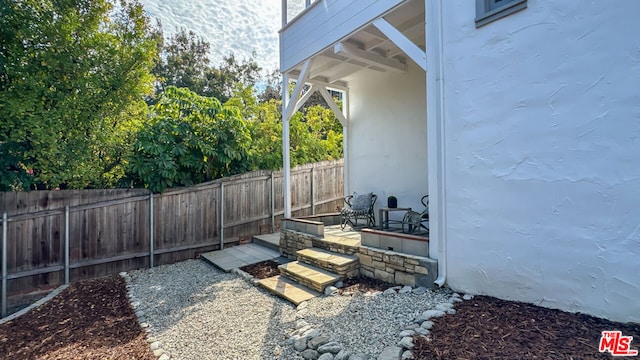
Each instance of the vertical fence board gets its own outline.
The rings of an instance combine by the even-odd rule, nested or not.
[[[11,192],[0,193],[0,209],[8,212],[9,222],[6,230],[8,235],[7,267],[9,275],[29,274],[8,281],[8,292],[14,294],[55,286],[64,282],[64,270],[35,274],[34,271],[46,271],[64,266],[64,206],[70,206],[70,245],[71,281],[149,266],[150,228],[149,191],[144,189],[100,189],[96,190],[78,190]],[[221,184],[224,183],[224,204],[225,244],[237,242],[239,237],[259,234],[261,225],[272,223],[272,186],[276,228],[284,210],[283,172],[255,171],[181,189],[171,189],[154,196],[154,245],[157,265],[189,259],[203,252],[219,248]],[[317,213],[335,211],[336,204],[341,205],[341,201],[328,201],[342,196],[342,160],[302,166],[292,169],[292,183],[294,216],[311,214],[311,184],[315,185],[313,191]]]

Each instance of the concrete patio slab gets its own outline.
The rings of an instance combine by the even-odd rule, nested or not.
[[[280,257],[280,253],[270,248],[257,244],[251,243],[236,246],[216,251],[201,254],[201,257],[206,261],[226,272],[230,272],[233,268],[238,268],[268,260],[274,260]]]

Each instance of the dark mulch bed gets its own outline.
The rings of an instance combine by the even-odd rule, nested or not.
[[[413,352],[416,359],[609,359],[613,357],[609,354],[599,353],[598,349],[601,332],[607,330],[620,330],[624,336],[633,336],[632,348],[638,349],[640,344],[640,325],[622,324],[581,314],[574,314],[511,301],[507,301],[485,296],[477,296],[472,299],[455,305],[456,314],[433,319],[434,324],[431,334],[432,341],[428,342],[422,337],[414,338],[415,347]]]
[[[343,281],[344,286],[338,290],[341,294],[350,293],[354,293],[357,291],[361,293],[365,293],[375,291],[383,291],[395,286],[395,285],[379,280],[366,277],[362,276],[357,276],[359,277],[350,278]]]
[[[145,339],[145,335],[138,323],[126,295],[125,283],[118,275],[74,283],[60,294],[39,307],[9,322],[0,325],[0,358],[5,359],[143,359],[155,359]]]
[[[626,336],[633,336],[632,349],[640,348],[640,325],[622,324],[580,314],[573,314],[526,304],[477,295],[474,299],[455,304],[456,314],[433,319],[434,325],[428,343],[423,337],[415,337],[413,353],[416,360],[438,359],[612,359],[611,355],[598,353],[598,347],[601,332],[607,330],[619,330]],[[135,316],[126,296],[125,283],[118,275],[104,278],[75,283],[56,297],[38,308],[10,322],[0,325],[0,359],[135,359],[150,360],[155,359],[136,320]],[[383,291],[393,285],[368,278],[360,277],[347,280],[341,291],[348,293],[375,291]],[[255,276],[267,277],[277,273],[277,263],[269,262],[248,267],[244,270]]]
[[[239,269],[250,274],[254,277],[258,279],[262,279],[271,277],[275,276],[279,274],[278,263],[274,261],[269,260],[258,263],[242,267]]]

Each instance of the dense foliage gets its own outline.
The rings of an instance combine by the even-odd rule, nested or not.
[[[140,131],[134,145],[135,151],[130,164],[130,169],[142,183],[150,187],[152,191],[161,191],[166,187],[190,185],[241,172],[247,170],[247,156],[250,137],[246,124],[241,118],[237,107],[222,106],[216,98],[202,97],[185,88],[170,87],[166,88],[159,101],[152,109],[153,118]]]
[[[280,80],[276,72],[261,78],[261,70],[253,58],[238,60],[231,53],[216,67],[209,65],[208,53],[210,45],[190,31],[182,30],[164,42],[160,26],[152,26],[137,0],[26,0],[0,0],[0,191],[13,190],[131,186],[144,187],[157,191],[173,186],[185,186],[252,169],[279,169],[282,165],[282,129],[280,91]],[[312,102],[291,118],[291,152],[292,165],[342,157],[342,129],[332,112],[323,107],[321,102]]]
[[[105,0],[80,1],[26,0],[3,0],[0,4],[0,33],[2,38],[0,52],[0,183],[0,189],[27,189],[33,185],[44,188],[66,187],[75,188],[113,185],[116,178],[123,176],[121,165],[134,129],[144,120],[146,108],[143,98],[152,91],[152,76],[150,72],[156,57],[156,45],[149,31],[148,19],[140,5],[132,1],[122,1],[117,7]]]

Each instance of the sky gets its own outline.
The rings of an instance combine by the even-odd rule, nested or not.
[[[221,61],[222,57],[233,52],[237,59],[248,59],[255,51],[257,63],[267,72],[277,69],[279,65],[278,31],[281,27],[281,0],[140,0],[150,17],[161,19],[165,37],[176,32],[182,27],[195,33],[211,44],[211,65],[216,65]],[[301,10],[304,6],[304,0],[289,0],[290,13]]]

